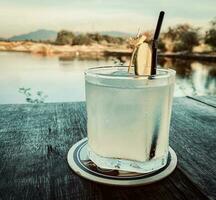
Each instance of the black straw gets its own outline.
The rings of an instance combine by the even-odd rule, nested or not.
[[[158,21],[157,24],[154,35],[152,45],[152,56],[151,71],[151,75],[155,75],[156,74],[157,64],[157,54],[158,38],[160,33],[161,27],[163,20],[165,12],[163,11],[161,11],[159,15]]]

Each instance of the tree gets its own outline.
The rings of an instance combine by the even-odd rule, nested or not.
[[[163,52],[166,50],[165,45],[165,43],[161,40],[163,39],[159,39],[158,42],[158,49]]]
[[[98,33],[87,33],[87,36],[93,40],[93,41],[98,42],[98,43],[102,41],[103,39],[102,35],[101,35]]]
[[[84,34],[81,34],[77,35],[74,39],[72,43],[72,45],[90,45],[92,42],[92,40],[88,35]]]
[[[75,34],[73,32],[62,30],[63,31],[58,32],[56,42],[56,44],[63,45],[70,44],[70,45],[72,44],[75,37]]]
[[[206,32],[204,40],[205,40],[205,43],[210,45],[210,47],[211,45],[213,49],[216,50],[216,16],[210,23],[210,29],[207,31]]]
[[[191,52],[194,46],[198,45],[199,43],[199,28],[194,28],[191,26],[187,24],[181,24],[174,27],[169,27],[167,32],[164,33],[164,40],[168,39],[169,40],[171,41],[172,45],[171,51],[187,51]]]

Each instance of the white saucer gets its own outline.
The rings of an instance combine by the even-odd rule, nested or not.
[[[169,152],[167,165],[162,168],[158,170],[151,173],[142,174],[136,173],[125,172],[116,170],[106,170],[98,168],[88,157],[86,152],[87,138],[84,138],[72,146],[69,151],[67,156],[67,160],[69,165],[73,170],[77,174],[82,177],[95,182],[111,185],[128,186],[144,185],[152,183],[160,180],[166,177],[173,172],[177,164],[177,157],[173,149],[169,146]]]

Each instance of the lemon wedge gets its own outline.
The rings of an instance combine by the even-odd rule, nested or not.
[[[140,44],[137,49],[134,61],[135,61],[134,65],[135,69],[135,74],[138,75],[151,75],[151,68],[152,52],[150,47],[148,43],[144,42],[145,43]]]

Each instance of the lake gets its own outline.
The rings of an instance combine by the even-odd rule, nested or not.
[[[64,102],[85,101],[85,96],[84,71],[90,67],[93,67],[107,65],[113,65],[116,59],[112,58],[97,59],[81,58],[77,57],[68,59],[59,57],[47,57],[25,53],[15,52],[0,52],[0,104],[26,103],[26,100],[33,99],[44,98],[43,102]],[[174,69],[177,73],[175,91],[175,96],[198,95],[216,95],[216,63],[212,63],[192,61],[164,59],[159,61],[160,66],[166,68],[168,67]]]

